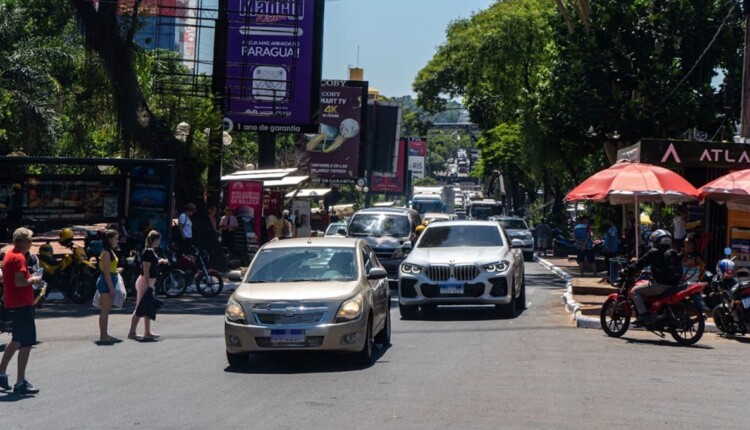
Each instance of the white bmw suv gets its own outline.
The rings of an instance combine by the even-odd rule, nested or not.
[[[446,221],[430,225],[423,231],[414,248],[399,269],[399,309],[403,319],[417,318],[419,310],[430,312],[438,305],[473,304],[494,304],[505,316],[515,316],[517,311],[524,309],[525,301],[524,263],[521,248],[523,244],[518,238],[511,243],[498,222],[486,221]]]

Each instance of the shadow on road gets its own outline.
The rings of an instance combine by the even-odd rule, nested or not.
[[[518,310],[515,315],[511,317],[504,315],[500,312],[492,305],[485,306],[479,305],[459,305],[453,306],[448,305],[441,306],[436,309],[420,309],[419,316],[416,320],[427,321],[442,321],[446,322],[465,321],[507,320],[513,320],[517,319],[525,314],[526,310],[519,312]]]
[[[0,392],[0,403],[7,402],[16,402],[27,399],[32,399],[36,396],[32,395],[27,395],[23,396],[16,394],[11,391],[5,392]]]
[[[159,315],[182,314],[213,315],[223,315],[230,292],[211,298],[206,298],[197,294],[186,295],[178,298],[167,298],[162,296],[158,297],[166,304],[159,311]],[[70,303],[54,302],[44,302],[42,309],[36,310],[36,319],[43,319],[61,317],[71,317],[75,318],[97,315],[100,311],[89,304],[78,305]],[[112,314],[130,314],[134,311],[135,305],[135,300],[126,300],[122,309],[113,309]]]
[[[750,338],[746,337],[737,336],[733,335],[719,334],[719,338],[720,337],[727,340],[745,344],[750,344]]]
[[[554,274],[548,273],[539,273],[531,274],[526,272],[525,277],[527,288],[532,287],[540,289],[562,289],[566,287],[566,282]]]
[[[374,358],[373,364],[369,366],[363,366],[355,364],[351,355],[342,353],[328,352],[299,352],[295,351],[281,352],[266,352],[258,354],[252,354],[249,358],[248,364],[242,368],[227,367],[224,372],[239,374],[289,374],[350,372],[362,370],[388,361],[382,359],[391,346],[377,345],[373,352]]]
[[[680,344],[673,340],[669,339],[638,339],[627,337],[622,337],[622,339],[627,341],[627,343],[641,344],[645,345],[664,346],[682,348],[690,348],[699,349],[712,350],[715,349],[711,346],[698,343],[698,344],[690,346],[685,346]]]

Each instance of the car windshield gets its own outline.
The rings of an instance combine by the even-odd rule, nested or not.
[[[490,216],[502,214],[502,206],[498,205],[472,205],[470,209],[470,216],[474,219],[487,220]]]
[[[357,273],[355,263],[355,250],[350,248],[312,247],[286,248],[264,249],[255,258],[249,270],[245,282],[254,283],[297,282],[312,281],[351,281],[356,279]]]
[[[498,228],[490,225],[452,225],[448,226],[431,226],[423,232],[415,248],[469,247],[498,247],[503,246],[503,241]]]
[[[437,200],[433,200],[429,201],[413,201],[412,205],[413,209],[417,210],[419,213],[423,214],[431,212],[442,212],[443,205],[441,201]]]
[[[408,217],[404,215],[384,214],[359,214],[354,216],[349,226],[348,231],[349,235],[356,236],[386,236],[405,237],[411,234]]]
[[[499,221],[502,226],[506,229],[515,230],[529,230],[525,222],[525,221],[517,219],[503,219]]]
[[[342,223],[334,223],[329,225],[325,233],[325,236],[333,236],[338,235],[338,230],[346,228],[346,224]]]

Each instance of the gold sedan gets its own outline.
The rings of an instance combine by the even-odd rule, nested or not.
[[[359,364],[368,365],[372,363],[374,343],[389,345],[391,328],[390,311],[390,292],[386,278],[387,274],[369,245],[363,239],[335,238],[312,238],[308,239],[291,239],[269,242],[260,249],[250,266],[242,283],[228,300],[225,315],[225,341],[228,361],[231,367],[245,366],[249,354],[268,351],[318,350],[351,352]]]

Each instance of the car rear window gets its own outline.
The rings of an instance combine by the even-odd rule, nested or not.
[[[503,240],[498,227],[487,225],[451,225],[449,226],[430,226],[423,232],[416,246],[418,248],[466,247],[498,247],[503,246]]]
[[[366,214],[356,214],[350,223],[348,230],[348,234],[352,236],[384,236],[405,237],[410,235],[411,231],[408,217],[406,215],[386,214]]]
[[[503,219],[499,221],[502,226],[506,229],[519,230],[529,230],[525,222],[525,221],[517,219]]]

